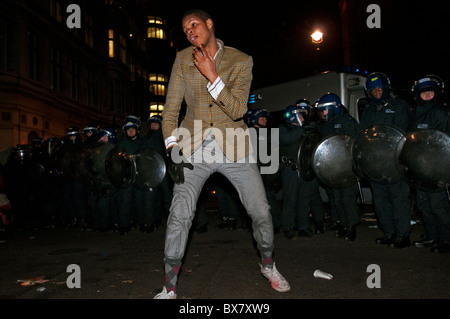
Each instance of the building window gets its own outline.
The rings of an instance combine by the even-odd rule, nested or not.
[[[78,64],[77,62],[70,58],[69,61],[69,76],[70,86],[69,84],[71,98],[78,100],[78,96],[79,78],[79,69]]]
[[[7,68],[7,29],[6,20],[2,19],[0,19],[0,70],[6,70]]]
[[[115,52],[114,48],[115,44],[114,37],[114,31],[113,29],[109,29],[108,32],[108,38],[109,56],[110,58],[114,58],[115,56]]]
[[[158,96],[165,96],[166,92],[166,86],[162,84],[150,84],[150,92],[155,95]]]
[[[122,35],[120,35],[120,59],[122,62],[122,63],[126,64],[127,60],[126,62],[126,38]]]
[[[53,48],[51,48],[50,53],[50,65],[51,89],[55,90],[57,92],[61,92],[61,53],[60,51]]]
[[[86,90],[87,96],[87,105],[92,106],[94,106],[95,100],[95,85],[94,76],[92,72],[90,71],[88,71],[87,78],[87,86]]]
[[[62,22],[63,17],[62,12],[62,7],[61,0],[50,0],[49,3],[49,5],[50,15],[55,18],[58,22]]]
[[[163,104],[159,102],[151,102],[149,108],[149,117],[153,116],[154,115],[161,115],[164,109],[164,104]]]
[[[149,26],[147,30],[147,37],[150,38],[161,39],[165,40],[166,38],[166,32],[163,26],[167,25],[166,24],[166,22],[163,18],[149,16],[148,19]]]
[[[159,74],[153,73],[149,75],[149,91],[156,96],[165,96],[166,94],[166,89],[168,81],[168,76],[161,74]]]
[[[11,120],[11,113],[9,112],[1,112],[1,120],[5,122],[10,122]]]
[[[39,79],[39,67],[40,63],[39,52],[39,42],[38,37],[36,33],[30,30],[27,30],[27,39],[28,61],[28,76],[32,79],[38,81]]]
[[[93,18],[87,15],[85,15],[85,22],[84,26],[85,38],[85,42],[89,47],[94,48],[94,31],[93,33],[94,25]]]

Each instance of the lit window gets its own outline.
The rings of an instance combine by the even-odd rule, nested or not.
[[[150,113],[150,117],[154,115],[159,115],[163,112],[164,108],[164,104],[161,104],[161,102],[151,102],[149,108]]]
[[[166,38],[166,34],[165,29],[161,26],[166,25],[166,21],[164,19],[157,17],[153,17],[149,16],[148,19],[149,26],[147,30],[147,37],[150,38],[161,39],[165,40]]]
[[[158,17],[154,17],[150,16],[148,18],[148,23],[151,24],[160,24],[164,25],[166,24],[164,19]]]
[[[149,27],[147,30],[147,36],[148,38],[165,39],[165,32],[162,28],[154,27]]]
[[[150,84],[150,89],[149,87],[150,92],[154,94],[154,95],[161,96],[165,96],[166,90],[166,85],[162,84],[154,83],[155,84]]]
[[[150,74],[149,77],[149,81],[152,82],[168,82],[168,77],[166,75],[160,74]]]
[[[109,57],[112,58],[114,58],[114,30],[110,29],[109,28],[108,35],[109,53]]]
[[[163,74],[152,73],[151,75],[150,73],[148,77],[149,81],[149,91],[153,94],[157,96],[164,96],[166,95],[166,91],[168,80],[168,76]]]

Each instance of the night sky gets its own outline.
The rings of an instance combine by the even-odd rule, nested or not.
[[[254,58],[254,77],[252,88],[258,88],[287,81],[329,70],[336,70],[344,64],[343,43],[343,23],[340,13],[339,0],[293,1],[274,1],[270,5],[262,1],[242,1],[230,0],[225,2],[198,1],[194,3],[181,3],[169,9],[169,17],[176,26],[180,47],[189,45],[181,33],[180,20],[182,13],[194,7],[206,10],[214,18],[216,29],[216,37],[222,39],[226,45],[236,47]],[[405,1],[349,0],[349,18],[345,20],[349,33],[350,60],[351,64],[370,71],[380,71],[391,77],[392,84],[399,94],[408,95],[415,79],[426,74],[437,74],[447,81],[450,77],[448,63],[450,55],[448,32],[450,28],[448,7],[445,2],[432,0],[419,2]],[[379,4],[381,11],[381,29],[368,29],[366,22],[370,14],[366,12],[367,6],[372,3]],[[326,34],[318,52],[309,35],[318,27]]]

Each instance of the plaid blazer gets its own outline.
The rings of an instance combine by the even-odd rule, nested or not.
[[[250,155],[250,142],[244,134],[248,134],[248,129],[242,118],[247,111],[247,106],[252,77],[253,58],[234,48],[224,46],[222,40],[217,40],[221,45],[222,49],[218,51],[216,58],[216,70],[225,85],[217,99],[213,98],[207,89],[208,80],[204,77],[193,63],[192,46],[178,52],[172,69],[164,111],[162,127],[164,140],[171,136],[176,136],[185,156],[189,156],[200,146],[208,134],[212,133],[227,159],[231,161],[236,161]],[[178,128],[180,110],[183,100],[186,102],[186,115]]]

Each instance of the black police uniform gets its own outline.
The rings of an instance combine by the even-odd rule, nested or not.
[[[136,190],[138,210],[137,211],[139,217],[138,220],[141,226],[141,230],[148,232],[154,231],[164,218],[168,216],[168,211],[173,195],[171,181],[169,176],[167,173],[160,185],[150,190]],[[147,149],[159,154],[165,159],[165,147],[161,127],[157,130],[148,130],[146,135],[143,136],[139,151],[142,152]]]
[[[316,231],[323,226],[324,210],[323,203],[317,204],[317,198],[318,182],[316,179],[312,181],[307,181],[302,178],[297,169],[297,158],[301,140],[305,133],[305,127],[285,123],[279,127],[279,134],[281,163],[282,193],[283,197],[282,218],[282,225],[286,237],[291,239],[294,235],[294,226],[296,221],[299,236],[310,236],[314,234],[309,227],[309,216],[311,211],[316,227]]]
[[[122,234],[126,234],[129,230],[133,222],[137,221],[138,217],[136,197],[137,188],[133,185],[127,185],[119,189],[117,196],[119,209],[118,212],[118,217],[119,229]],[[118,150],[120,150],[130,155],[134,155],[138,153],[141,148],[142,142],[142,138],[138,136],[134,139],[129,139],[125,133],[122,138],[118,142],[116,146]]]
[[[450,252],[450,204],[445,190],[438,192],[425,192],[420,190],[416,190],[416,201],[417,209],[422,213],[426,232],[425,239],[413,242],[413,245],[417,247],[430,247],[433,252]],[[436,129],[450,134],[450,127],[446,126],[449,120],[449,108],[441,103],[437,102],[432,102],[421,105],[418,105],[412,113],[411,120],[408,131],[412,131],[418,129]]]
[[[382,238],[377,238],[376,242],[382,244],[389,245],[400,248],[406,247],[410,245],[409,237],[411,229],[411,207],[410,188],[406,181],[402,180],[397,182],[387,183],[370,182],[373,201],[377,218],[384,235]],[[409,105],[404,101],[397,97],[390,96],[378,103],[373,101],[368,105],[363,114],[360,121],[360,130],[363,130],[371,126],[384,124],[393,126],[405,132],[408,126],[410,111]]]
[[[357,203],[358,190],[357,185],[351,185],[353,186],[342,188],[329,188],[327,192],[331,193],[334,201],[334,205],[338,215],[340,222],[338,229],[337,235],[347,240],[352,241],[356,239],[356,227],[360,222]],[[318,124],[318,129],[324,139],[334,135],[346,135],[354,137],[358,134],[358,123],[347,111],[345,107],[342,107],[342,114],[336,114],[327,121],[323,121]]]

